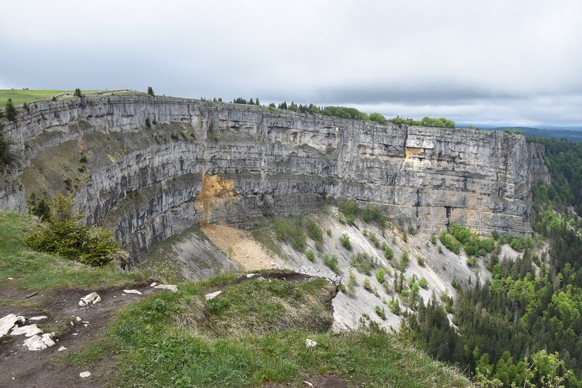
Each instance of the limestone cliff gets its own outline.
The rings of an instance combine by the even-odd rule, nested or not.
[[[258,107],[173,98],[142,96],[111,96],[29,104],[29,112],[21,112],[18,122],[7,125],[5,132],[19,161],[3,178],[0,188],[0,208],[25,211],[27,200],[61,192],[73,191],[89,223],[102,223],[114,229],[134,258],[138,258],[160,242],[183,231],[197,222],[221,219],[236,222],[269,215],[288,215],[306,213],[316,209],[328,198],[352,198],[381,205],[389,216],[403,225],[435,232],[456,221],[484,233],[494,230],[522,235],[530,233],[531,185],[535,179],[549,179],[543,161],[543,150],[527,144],[521,135],[465,129],[448,129],[384,125],[313,115],[300,114]]]

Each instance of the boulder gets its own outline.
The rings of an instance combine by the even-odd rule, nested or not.
[[[35,324],[31,324],[33,325],[28,325],[19,327],[15,327],[11,332],[11,335],[15,336],[24,334],[27,337],[31,337],[38,334],[42,334],[44,332]]]
[[[79,306],[85,307],[83,306],[86,306],[93,305],[100,302],[101,300],[100,296],[95,292],[93,292],[80,299]]]
[[[25,318],[21,316],[17,316],[14,314],[10,314],[2,318],[0,318],[0,337],[1,337],[9,333],[10,331],[15,325],[17,322],[23,323],[25,322]]]

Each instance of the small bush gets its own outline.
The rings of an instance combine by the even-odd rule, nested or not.
[[[419,282],[418,283],[421,288],[426,289],[428,286],[427,280],[423,277],[419,280]]]
[[[308,250],[306,253],[306,257],[312,262],[316,261],[315,260],[315,255],[313,251],[312,250]]]
[[[376,278],[379,283],[382,284],[385,282],[385,276],[386,274],[384,269],[383,268],[379,268],[376,273]]]
[[[431,239],[430,240],[433,245],[436,245],[437,243],[437,239],[435,235],[431,235]]]
[[[394,256],[392,248],[388,246],[387,245],[384,249],[384,255],[387,260],[392,260],[393,256]]]
[[[364,289],[370,292],[372,292],[372,287],[369,278],[365,278],[363,285]]]
[[[424,258],[419,256],[418,258],[417,256],[417,262],[419,266],[424,267],[425,265],[425,260]]]
[[[351,270],[349,274],[348,286],[348,290],[350,294],[354,294],[356,285],[356,276]]]
[[[400,315],[401,311],[400,306],[398,299],[397,299],[393,297],[391,301],[389,303],[389,307],[392,313],[396,315]]]
[[[356,268],[360,272],[370,276],[373,268],[376,268],[377,264],[376,260],[374,259],[368,254],[364,252],[361,252],[351,257],[350,264]]]
[[[377,305],[375,307],[375,311],[378,316],[383,320],[386,320],[386,316],[384,310],[381,306]]]
[[[75,202],[71,196],[58,195],[50,202],[48,219],[29,232],[24,238],[24,243],[36,250],[52,253],[57,253],[68,259],[78,261],[93,266],[102,266],[112,261],[115,254],[119,252],[120,243],[115,240],[112,232],[106,228],[93,226],[89,228],[80,222],[81,217],[74,209]]]
[[[8,100],[5,106],[5,110],[6,118],[10,121],[14,122],[17,118],[17,111],[13,104],[12,99],[8,99]]]
[[[459,290],[461,286],[460,280],[455,278],[454,280],[453,278],[451,285],[452,283],[453,288],[456,288],[454,289]]]
[[[321,229],[317,224],[316,222],[311,219],[307,221],[307,226],[306,224],[307,232],[308,236],[313,240],[317,242],[323,242],[323,233]]]
[[[403,251],[400,262],[400,268],[401,272],[404,272],[408,266],[410,261],[408,252],[407,251]]]
[[[459,242],[454,236],[450,234],[445,231],[444,231],[440,234],[439,238],[442,244],[450,251],[456,254],[459,254],[460,250],[460,246]]]
[[[367,223],[372,222],[376,223],[382,228],[385,226],[386,218],[381,209],[377,206],[372,205],[368,205],[362,210],[361,214],[362,220]]]
[[[344,233],[342,236],[340,236],[339,240],[342,246],[349,251],[353,250],[352,249],[352,246],[348,235]]]
[[[356,200],[349,200],[345,201],[338,202],[338,208],[341,212],[345,218],[346,223],[351,225],[355,224],[355,220],[357,216],[358,212],[358,206]]]
[[[323,257],[324,264],[331,269],[334,273],[339,274],[340,270],[338,264],[338,259],[336,255],[330,255],[328,254]]]

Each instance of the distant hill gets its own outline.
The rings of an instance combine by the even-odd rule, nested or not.
[[[480,126],[481,129],[486,130],[491,130],[502,131],[508,128],[512,130],[519,129],[524,136],[533,136],[545,138],[563,139],[574,142],[582,142],[582,127],[545,127],[541,128],[505,126],[506,127],[492,127]],[[465,127],[465,125],[459,125],[459,127]]]

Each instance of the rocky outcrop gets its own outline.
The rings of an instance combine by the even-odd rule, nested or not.
[[[353,198],[364,203],[374,203],[383,207],[390,218],[408,226],[435,232],[456,221],[484,233],[494,230],[522,235],[530,233],[531,185],[535,179],[548,180],[541,148],[527,144],[521,135],[465,129],[448,129],[384,125],[313,115],[298,114],[259,107],[150,96],[111,96],[87,99],[73,98],[56,102],[29,104],[30,112],[21,112],[18,122],[6,125],[5,134],[20,162],[4,177],[0,190],[0,208],[25,211],[26,202],[59,192],[73,192],[89,223],[101,223],[111,227],[129,250],[133,260],[150,251],[159,243],[201,221],[212,222],[221,219],[237,222],[265,216],[302,214],[316,209],[330,198]]]

